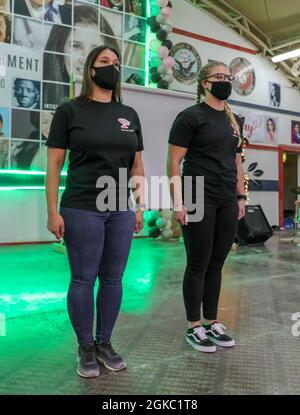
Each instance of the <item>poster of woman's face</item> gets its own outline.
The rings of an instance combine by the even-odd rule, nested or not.
[[[276,117],[269,117],[265,116],[265,142],[269,144],[277,144],[278,140],[278,118]]]
[[[145,43],[146,39],[146,24],[145,20],[134,15],[130,14],[126,14],[125,17],[125,25],[124,38],[127,40],[143,43]]]
[[[291,143],[294,144],[300,144],[300,121],[291,121]]]
[[[10,109],[6,107],[0,107],[0,137],[9,137],[10,131]]]
[[[271,82],[269,82],[269,105],[273,107],[280,107],[281,99],[281,88],[280,84]]]
[[[10,43],[11,41],[11,16],[0,12],[0,44],[1,42]]]
[[[41,22],[26,18],[18,17],[14,17],[13,43],[23,47],[35,49],[35,50],[44,48],[44,39],[42,35],[43,31],[43,27]]]
[[[39,141],[40,137],[40,112],[35,111],[31,111],[12,109],[12,120],[11,135],[13,138],[24,139]]]
[[[98,33],[99,29],[99,8],[91,4],[83,3],[78,0],[74,0],[74,26],[86,30],[93,31]]]
[[[39,110],[40,108],[40,82],[34,80],[19,78],[12,78],[12,107],[19,107],[23,108]]]
[[[123,15],[122,13],[114,12],[108,9],[103,8],[102,10],[101,8],[100,29],[101,33],[111,36],[115,36],[121,38],[123,35]],[[114,30],[111,29],[114,28]]]

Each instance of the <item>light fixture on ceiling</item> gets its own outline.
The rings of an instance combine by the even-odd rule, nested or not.
[[[289,59],[300,56],[300,49],[294,49],[296,50],[292,50],[292,51],[277,55],[271,58],[272,62],[276,63],[281,61]]]

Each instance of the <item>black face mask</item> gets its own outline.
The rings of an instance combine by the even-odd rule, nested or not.
[[[213,96],[220,100],[225,100],[231,95],[232,89],[232,85],[230,82],[226,81],[215,81],[217,82],[206,81],[212,83],[212,87],[210,91]]]
[[[93,66],[92,68],[95,70],[95,74],[92,78],[95,83],[100,87],[107,90],[113,90],[119,80],[119,72],[114,65],[107,65],[109,66],[97,67]]]

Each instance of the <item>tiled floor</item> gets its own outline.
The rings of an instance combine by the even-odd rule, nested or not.
[[[183,244],[179,242],[165,242],[149,239],[135,239],[124,278],[124,297],[122,309],[113,337],[113,345],[127,360],[129,369],[116,375],[103,368],[98,379],[91,380],[82,379],[76,375],[76,356],[77,348],[66,310],[66,293],[69,277],[68,263],[65,256],[54,252],[52,245],[0,247],[0,311],[6,323],[6,334],[3,322],[0,335],[0,394],[166,394],[170,395],[193,394],[300,394],[300,338],[292,335],[293,314],[300,311],[300,245],[281,241],[282,234],[276,234],[262,247],[241,247],[231,252],[225,266],[219,316],[236,339],[237,346],[231,350],[218,349],[216,354],[208,355],[190,349],[184,339],[186,325],[181,290],[182,275],[185,267],[185,254]],[[300,334],[300,327],[293,330]]]

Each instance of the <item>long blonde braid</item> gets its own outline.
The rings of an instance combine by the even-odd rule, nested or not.
[[[224,109],[229,121],[234,128],[235,131],[239,138],[238,143],[238,147],[240,147],[241,146],[243,141],[242,136],[242,132],[240,131],[240,127],[231,109],[227,103],[226,101],[225,104]]]

